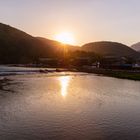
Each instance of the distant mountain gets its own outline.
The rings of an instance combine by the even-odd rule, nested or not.
[[[137,43],[132,45],[131,47],[135,50],[140,52],[140,42]]]
[[[64,45],[59,42],[43,38],[39,37],[34,37],[22,31],[12,27],[11,26],[0,23],[0,63],[27,63],[35,61],[39,58],[44,57],[57,57],[59,54],[61,57],[62,50],[63,52]],[[65,45],[65,47],[73,49],[75,49],[76,48],[69,46],[71,45]]]
[[[139,55],[136,51],[129,47],[123,44],[115,42],[103,41],[99,42],[95,42],[86,44],[82,46],[82,50],[87,51],[93,52],[104,56],[114,56],[119,57],[123,56],[130,57],[135,57]]]

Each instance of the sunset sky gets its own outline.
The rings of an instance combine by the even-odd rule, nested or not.
[[[45,37],[50,39],[54,39],[55,35],[61,32],[66,31],[71,32],[74,34],[77,45],[82,45],[89,42],[99,41],[104,40],[115,41],[123,43],[129,45],[131,45],[140,41],[140,0],[0,0],[0,22],[11,25],[24,31],[34,36],[40,36]]]

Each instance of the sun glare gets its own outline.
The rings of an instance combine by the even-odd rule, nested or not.
[[[59,34],[58,33],[55,37],[55,41],[56,40],[64,44],[69,44],[74,45],[75,43],[74,35],[72,33],[68,32],[63,32]]]

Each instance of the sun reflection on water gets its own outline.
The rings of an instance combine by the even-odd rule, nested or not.
[[[59,78],[60,83],[61,87],[61,94],[64,98],[67,94],[67,90],[69,85],[69,82],[71,78],[70,76],[63,76]]]

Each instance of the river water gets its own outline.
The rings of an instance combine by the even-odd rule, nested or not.
[[[140,82],[138,81],[120,79],[108,77],[99,76],[92,74],[64,72],[62,73],[41,74],[37,73],[27,74],[27,73],[16,75],[6,76],[6,78],[10,79],[9,83],[4,87],[4,90],[0,90],[0,140],[139,140],[140,138]]]

